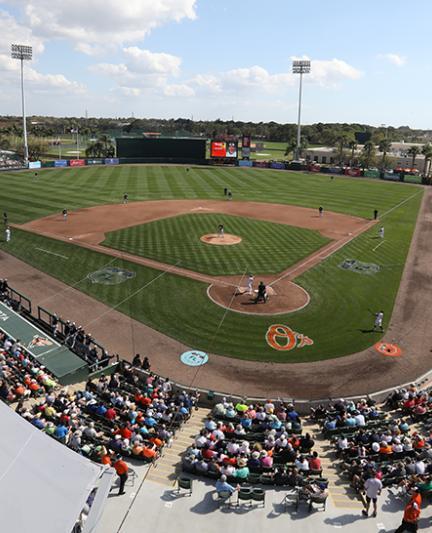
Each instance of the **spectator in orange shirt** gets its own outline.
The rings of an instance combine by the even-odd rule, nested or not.
[[[117,475],[119,476],[120,482],[119,492],[118,495],[122,495],[125,494],[124,488],[126,482],[128,478],[128,465],[122,459],[121,455],[117,455],[116,457],[116,461],[113,466],[116,471]]]
[[[412,532],[417,532],[418,528],[418,521],[420,516],[422,499],[419,490],[417,486],[412,488],[413,493],[410,499],[404,510],[404,514],[403,518],[402,523],[399,527],[394,533],[401,533],[405,531]]]

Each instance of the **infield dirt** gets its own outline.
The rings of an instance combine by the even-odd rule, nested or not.
[[[375,222],[352,216],[329,212],[320,217],[317,210],[288,205],[252,202],[234,202],[207,200],[165,200],[157,201],[134,202],[126,204],[103,205],[70,212],[65,222],[61,213],[34,220],[19,227],[23,229],[64,241],[72,241],[80,246],[147,266],[194,279],[211,285],[208,295],[218,305],[238,312],[258,314],[280,314],[295,311],[306,306],[310,299],[306,292],[292,281],[296,277],[326,258],[355,237],[372,226]],[[102,246],[106,233],[169,217],[199,212],[228,214],[315,230],[333,241],[276,276],[259,276],[259,280],[272,287],[274,294],[267,304],[250,306],[250,301],[243,295],[234,297],[236,287],[245,286],[245,280],[240,276],[210,276],[160,262]]]

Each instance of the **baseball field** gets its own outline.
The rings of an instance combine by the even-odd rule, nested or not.
[[[1,206],[13,227],[11,243],[0,242],[1,249],[118,310],[196,349],[243,359],[279,362],[305,362],[339,357],[365,349],[379,340],[382,334],[372,331],[375,311],[383,310],[385,328],[391,315],[423,194],[421,187],[368,180],[253,169],[159,166],[118,166],[75,169],[50,169],[33,172],[0,172]],[[245,286],[248,273],[255,275],[256,285],[262,277],[275,291],[268,304],[233,306],[236,288]],[[242,237],[236,246],[212,246],[199,241],[203,233],[215,233],[218,223],[223,223],[227,232]],[[308,294],[307,304],[290,313],[283,312],[291,294],[279,289],[286,281]],[[225,287],[228,295],[226,302],[219,306],[210,296],[207,288],[214,283]],[[275,326],[282,326],[276,333],[276,346],[270,342],[268,332]],[[225,201],[223,193],[225,187],[233,192],[232,202]],[[374,209],[378,209],[380,218],[377,224],[371,222]],[[271,306],[279,300],[281,307],[272,317]],[[66,207],[70,213],[65,222],[60,213]],[[378,228],[385,227],[385,239],[379,239]],[[129,205],[121,205],[124,192],[129,196]],[[324,218],[318,218],[318,206],[324,207]],[[293,331],[295,342],[290,344],[290,336]]]

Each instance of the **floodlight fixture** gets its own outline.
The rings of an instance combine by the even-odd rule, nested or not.
[[[28,164],[28,144],[27,135],[26,118],[25,109],[24,86],[23,65],[24,61],[28,60],[32,60],[32,47],[27,45],[11,44],[11,58],[20,60],[21,72],[21,88],[22,106],[23,128],[24,156],[24,162],[27,167]]]
[[[31,60],[32,58],[32,48],[31,46],[23,45],[12,44],[11,47],[11,57],[15,59],[26,60]]]
[[[296,159],[298,160],[300,156],[301,134],[301,114],[302,92],[302,86],[303,74],[309,74],[311,70],[311,60],[293,60],[292,67],[292,74],[300,74],[299,92],[298,115],[297,133],[296,154]]]
[[[297,74],[310,73],[311,67],[311,61],[309,60],[295,60],[293,61],[292,70],[293,74]]]

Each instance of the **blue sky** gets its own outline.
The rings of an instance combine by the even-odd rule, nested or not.
[[[298,79],[290,73],[292,58],[307,57],[312,61],[312,73],[305,78],[303,122],[353,122],[432,128],[432,110],[429,99],[432,71],[428,61],[431,49],[427,38],[432,12],[432,1],[413,0],[408,4],[399,0],[343,0],[305,0],[301,2],[289,0],[127,0],[123,2],[116,0],[0,0],[0,114],[20,114],[18,63],[9,58],[10,43],[15,42],[34,45],[34,60],[26,66],[26,91],[27,111],[32,114],[83,116],[87,109],[89,116],[185,117],[199,119],[231,119],[259,121],[296,122]]]

